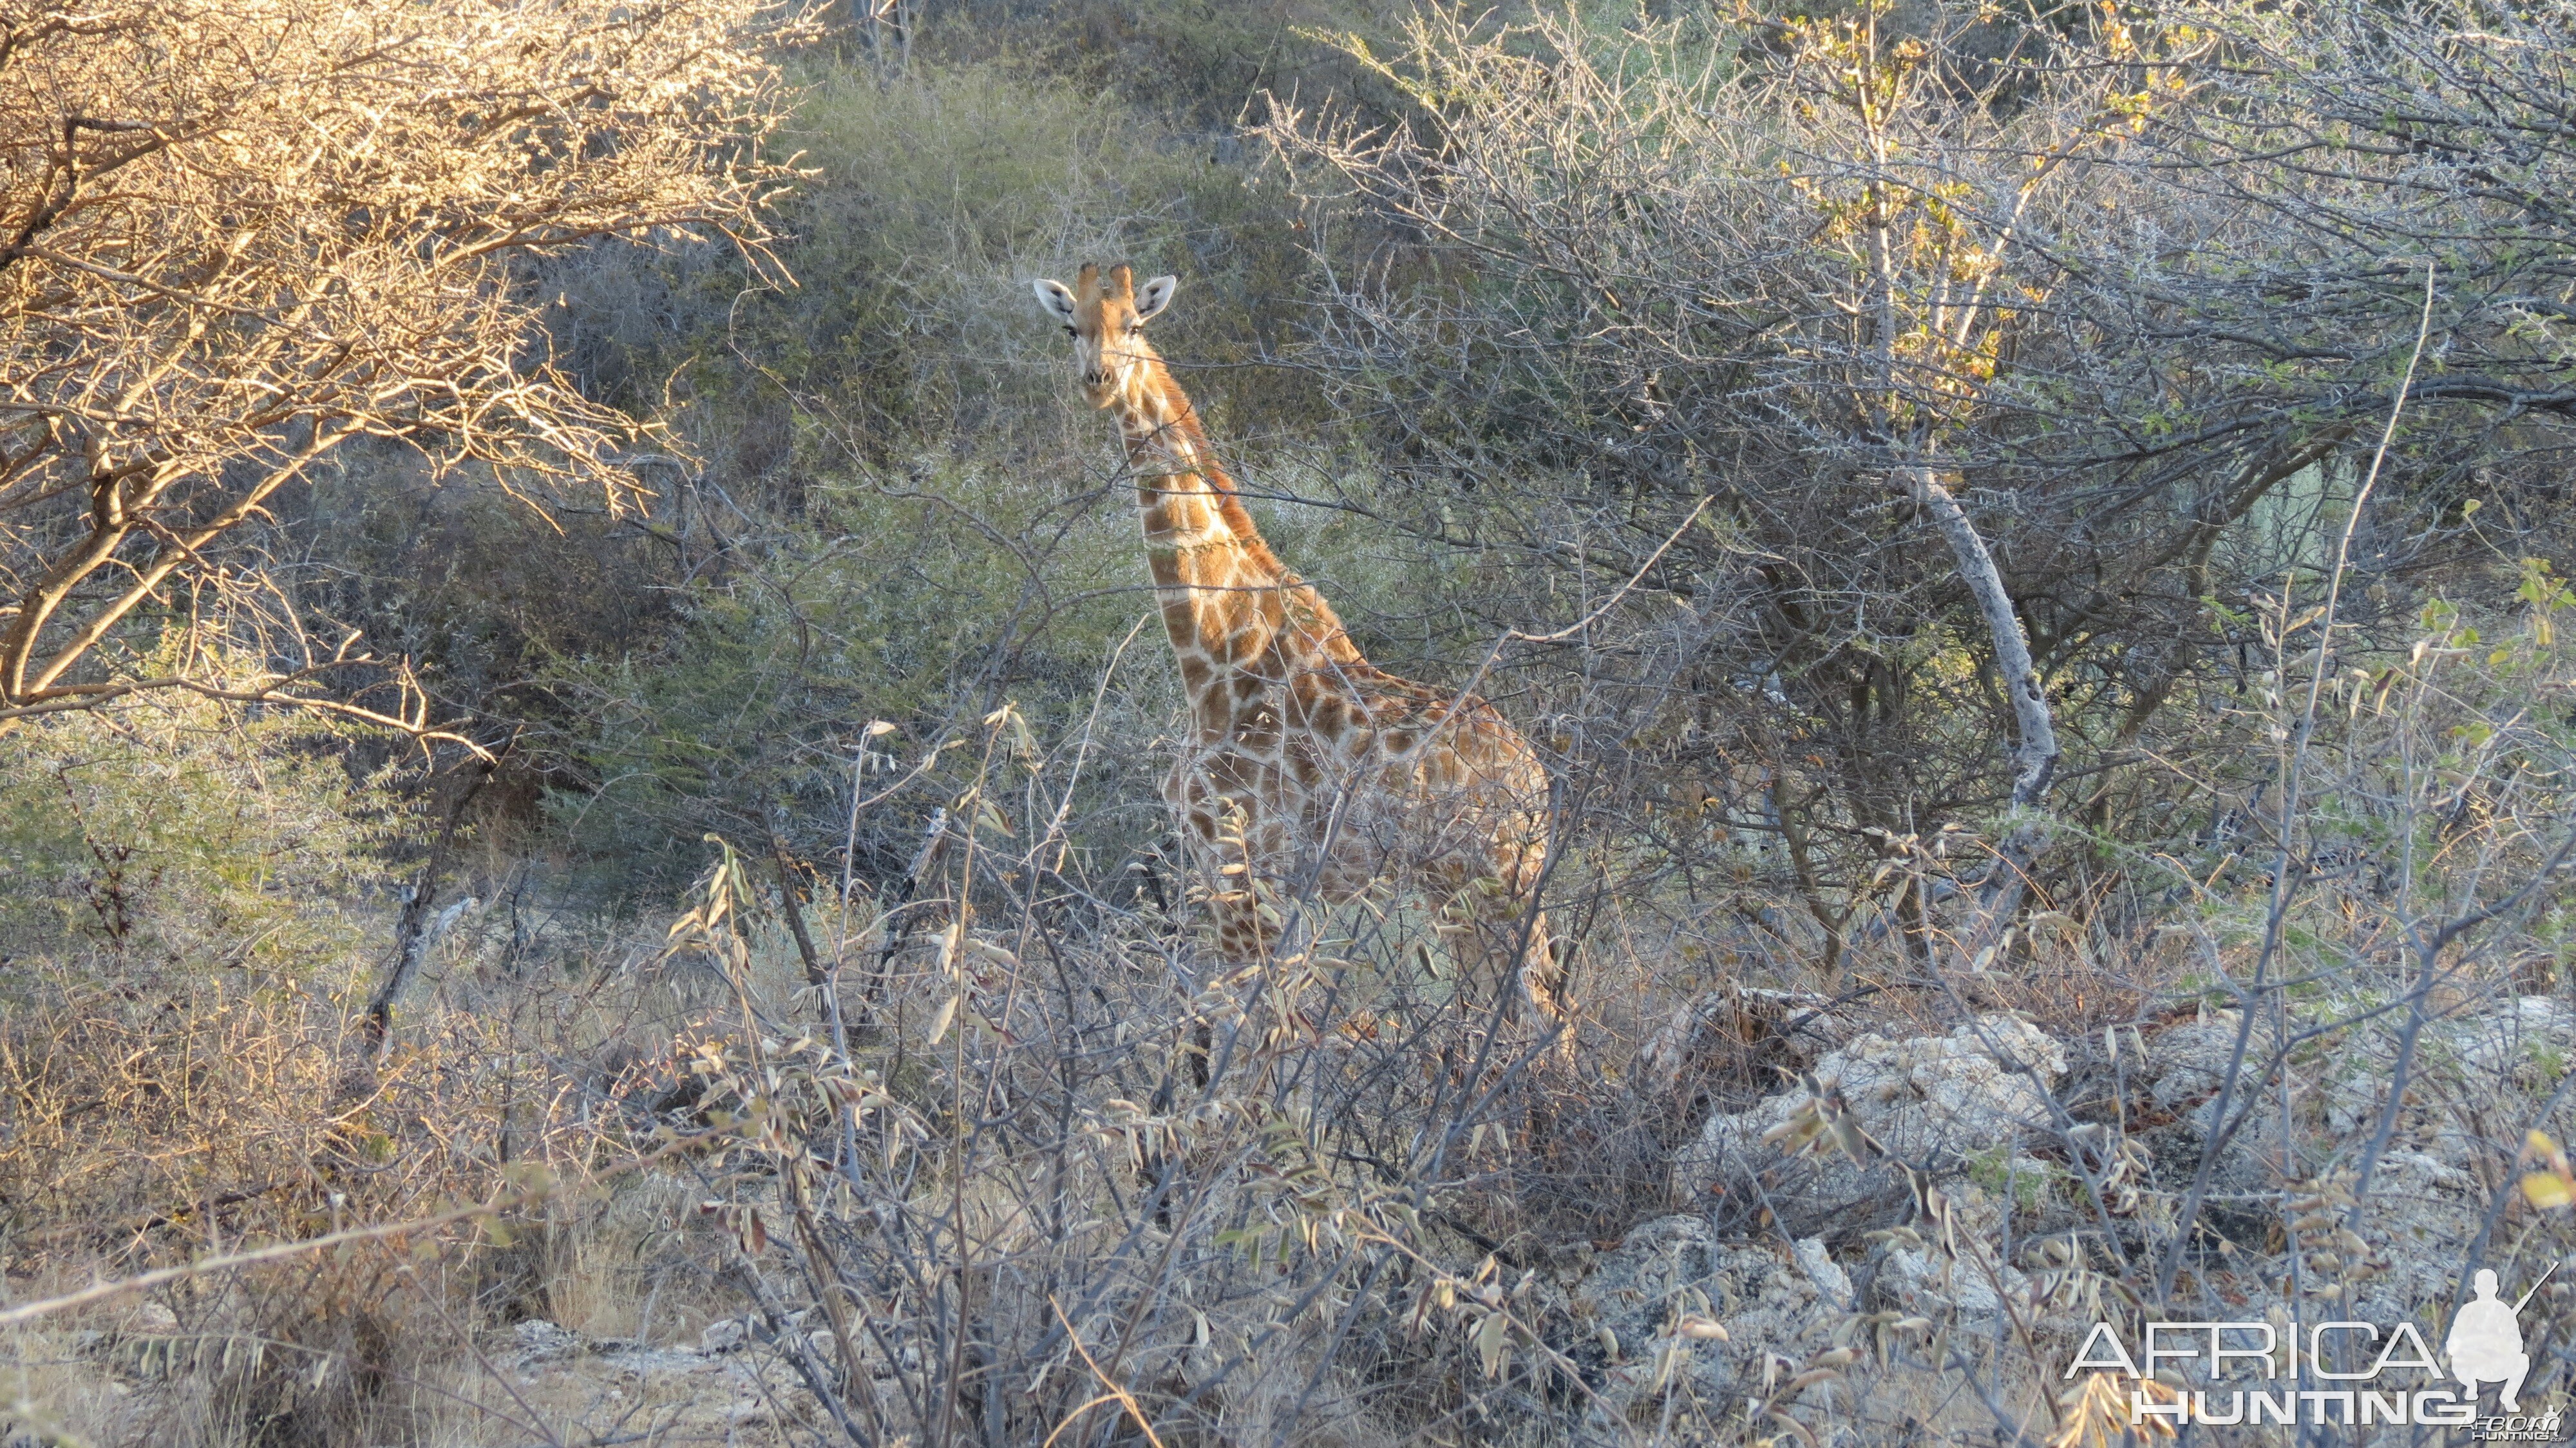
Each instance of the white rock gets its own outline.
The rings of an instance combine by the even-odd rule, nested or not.
[[[2427,1091],[2430,1082],[2454,1072],[2472,1096],[2490,1097],[2499,1103],[2553,1083],[2576,1051],[2576,1010],[2550,997],[2527,996],[2496,1001],[2477,1013],[2428,1020],[2417,1039],[2408,1098],[2396,1121],[2398,1137],[2422,1139],[2451,1166],[2466,1166],[2487,1154],[2487,1126],[2444,1106],[2442,1093]],[[2375,1132],[2387,1108],[2386,1098],[2406,1017],[2402,1007],[2360,1037],[2361,1049],[2335,1053],[2321,1066],[2313,1091],[2329,1138],[2365,1138]]]
[[[1908,1312],[1938,1319],[1948,1313],[1959,1328],[1981,1335],[1991,1332],[2005,1321],[2004,1300],[1979,1264],[1962,1263],[1907,1249],[1897,1249],[1882,1266],[1883,1280],[1896,1301]],[[2006,1290],[2017,1292],[2025,1285],[2021,1273],[2003,1266]]]
[[[1914,1162],[1951,1163],[1966,1155],[2011,1146],[2029,1129],[2050,1124],[2046,1090],[2068,1070],[2063,1046],[2018,1017],[1991,1013],[1941,1036],[1892,1040],[1873,1032],[1820,1059],[1813,1074],[1821,1085],[1838,1087],[1856,1120],[1887,1152]],[[1710,1186],[1781,1164],[1783,1157],[1761,1137],[1793,1116],[1807,1101],[1803,1090],[1767,1098],[1748,1112],[1711,1116],[1697,1141],[1675,1158],[1676,1185],[1693,1200]],[[1838,1155],[1813,1159],[1812,1180],[1801,1193],[1810,1203],[1834,1205],[1864,1197],[1874,1188],[1862,1170]]]
[[[2151,1100],[2168,1111],[2179,1111],[2219,1091],[2234,1050],[2241,1017],[2236,1011],[2221,1011],[2167,1028],[2146,1040],[2147,1062],[2145,1069]],[[2257,1041],[2248,1040],[2248,1060],[2258,1067],[2264,1057]],[[2240,1079],[2240,1092],[2250,1083]]]
[[[1832,1261],[1821,1239],[1811,1237],[1797,1240],[1794,1245],[1794,1255],[1800,1267],[1822,1292],[1832,1306],[1849,1310],[1854,1304],[1853,1284],[1844,1269]]]
[[[699,1352],[710,1355],[728,1352],[740,1348],[747,1339],[747,1331],[743,1322],[737,1319],[720,1319],[707,1325],[700,1334]]]
[[[2385,1322],[2411,1316],[2424,1304],[2448,1304],[2458,1283],[2464,1257],[2483,1218],[2489,1198],[2474,1176],[2420,1151],[2392,1148],[2381,1158],[2371,1184],[2361,1200],[2360,1235],[2370,1244],[2381,1271],[2358,1290],[2354,1318]]]
[[[2462,1068],[2479,1084],[2500,1084],[2554,1057],[2558,1069],[2565,1070],[2571,1049],[2576,1049],[2576,1011],[2552,997],[2523,996],[2465,1025],[2461,1056]]]
[[[1962,1255],[1956,1258],[1932,1242],[1922,1248],[1892,1247],[1878,1264],[1877,1288],[1908,1313],[1927,1317],[1980,1336],[2007,1326],[2007,1296],[2027,1301],[2029,1282],[2025,1275],[1994,1255],[2004,1238],[2002,1204],[1977,1185],[1961,1184],[1943,1189],[1951,1210],[1951,1240],[1958,1242]]]
[[[1723,1402],[1760,1377],[1763,1354],[1773,1351],[1800,1361],[1826,1346],[1851,1291],[1848,1277],[1824,1256],[1822,1242],[1800,1243],[1792,1264],[1770,1245],[1719,1243],[1703,1217],[1676,1214],[1635,1227],[1617,1248],[1595,1255],[1584,1279],[1565,1294],[1554,1318],[1568,1325],[1563,1349],[1584,1368],[1596,1391],[1587,1414],[1594,1433],[1618,1433],[1611,1424],[1650,1415],[1661,1397],[1651,1391],[1658,1358],[1675,1340],[1674,1324],[1685,1315],[1706,1316],[1727,1327],[1727,1341],[1684,1341],[1688,1359],[1686,1385],[1704,1403]],[[1845,1299],[1832,1301],[1818,1279],[1838,1283]]]
[[[582,1344],[579,1336],[550,1321],[532,1318],[520,1321],[513,1329],[523,1363],[532,1364],[554,1361],[574,1356],[580,1351]]]

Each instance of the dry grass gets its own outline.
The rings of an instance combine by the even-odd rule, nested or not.
[[[11,1295],[25,1299],[232,1250],[369,1223],[397,1222],[505,1192],[536,1165],[576,1179],[610,1158],[593,1093],[615,1086],[611,1031],[545,1035],[525,1029],[558,1000],[493,1015],[432,1005],[381,1064],[368,1060],[349,999],[289,980],[126,979],[62,970],[21,989],[0,1035],[0,1107],[8,1122],[0,1168]],[[473,1371],[475,1334],[519,1316],[562,1315],[601,1337],[657,1330],[693,1333],[706,1314],[702,1293],[660,1291],[669,1264],[656,1248],[682,1220],[676,1185],[649,1177],[595,1203],[556,1202],[440,1233],[180,1283],[141,1302],[124,1301],[20,1339],[21,1396],[55,1416],[62,1431],[91,1442],[286,1443],[425,1441],[457,1432],[456,1379]],[[548,1047],[589,1047],[577,1058]]]

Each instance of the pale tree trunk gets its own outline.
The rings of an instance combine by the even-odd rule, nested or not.
[[[1902,425],[1912,362],[1900,355],[1902,340],[1917,333],[1901,314],[1898,251],[1904,243],[1893,226],[1889,183],[1878,179],[1869,187],[1870,309],[1873,316],[1880,436],[1899,460],[1893,475],[1939,528],[1988,628],[2001,685],[2013,708],[2015,724],[2013,814],[1960,941],[1970,971],[1983,970],[2000,951],[2004,928],[2020,905],[2029,863],[2045,838],[2045,820],[2036,814],[2059,759],[2053,721],[2022,627],[1990,549],[1939,474],[1935,441],[1943,430],[1937,420]],[[1859,110],[1878,177],[1888,175],[1897,149],[1890,139],[1887,118],[1906,102],[1902,71],[1882,83],[1865,64]],[[1955,310],[1936,303],[1920,319],[1941,345],[1972,351],[1983,309],[1982,284]],[[1992,243],[1997,261],[2013,240],[2014,223],[2009,221]],[[2032,193],[2025,184],[2013,208],[2014,222]],[[1875,55],[1878,39],[1873,18],[1867,49]]]
[[[833,972],[826,968],[812,939],[797,893],[799,867],[783,836],[773,826],[770,836],[771,858],[781,901],[781,913],[789,928],[809,985],[817,991],[817,1009],[826,1009],[823,993],[833,988]]]
[[[1915,502],[1932,518],[1951,548],[1960,576],[1973,595],[1990,635],[2001,685],[2013,708],[2017,737],[2012,756],[2015,773],[2010,802],[2017,814],[1999,845],[1996,864],[1978,893],[1978,908],[1962,941],[1972,970],[1981,970],[1992,960],[2002,928],[2018,908],[2030,861],[2044,840],[2046,822],[2030,813],[2039,809],[2060,757],[2052,716],[2019,619],[1989,548],[1955,497],[1930,465],[1911,465],[1897,472]]]
[[[1993,644],[2000,678],[2013,708],[2019,738],[2013,752],[2015,771],[2011,802],[2017,810],[2037,807],[2053,775],[2059,754],[2050,710],[2035,669],[2024,632],[1989,548],[1954,496],[1929,466],[1903,468],[1901,474],[1916,504],[1927,511],[1951,547],[1961,578],[1973,593]]]
[[[499,753],[483,755],[465,762],[463,775],[454,781],[442,826],[399,918],[392,958],[366,1005],[364,1040],[370,1056],[380,1055],[389,1047],[394,1003],[418,971],[432,938],[430,926],[438,882],[450,863],[461,823],[472,803],[492,777],[511,746],[505,745]]]

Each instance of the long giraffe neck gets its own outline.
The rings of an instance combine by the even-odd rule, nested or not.
[[[1208,442],[1195,409],[1160,359],[1148,351],[1113,404],[1125,440],[1149,562],[1167,630],[1201,727],[1220,731],[1249,701],[1252,691],[1232,687],[1247,676],[1272,684],[1314,667],[1368,667],[1319,592],[1287,569],[1266,544]]]

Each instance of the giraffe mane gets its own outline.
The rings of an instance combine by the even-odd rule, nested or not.
[[[1270,548],[1239,496],[1236,483],[1218,460],[1193,401],[1172,377],[1162,356],[1149,352],[1148,365],[1151,383],[1175,404],[1171,425],[1188,445],[1197,470],[1215,499],[1219,515],[1242,544],[1244,553],[1253,563],[1284,578],[1290,573]]]
[[[1171,425],[1188,445],[1198,473],[1214,500],[1217,513],[1235,537],[1240,554],[1248,564],[1300,595],[1312,612],[1314,643],[1340,666],[1372,677],[1379,674],[1349,637],[1337,613],[1319,590],[1285,565],[1272,550],[1239,495],[1236,483],[1218,460],[1193,401],[1172,377],[1162,356],[1147,343],[1148,381],[1173,403]]]

